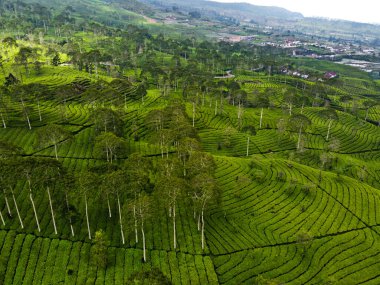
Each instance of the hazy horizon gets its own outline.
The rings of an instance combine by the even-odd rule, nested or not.
[[[267,6],[274,6],[281,7],[294,12],[299,12],[308,17],[321,17],[354,21],[359,22],[380,24],[380,19],[378,12],[380,9],[380,3],[372,0],[361,0],[359,6],[357,1],[348,1],[338,0],[334,1],[328,0],[313,1],[293,0],[212,0],[212,1],[228,3],[240,3],[244,2],[256,5]],[[341,9],[343,5],[345,9]]]

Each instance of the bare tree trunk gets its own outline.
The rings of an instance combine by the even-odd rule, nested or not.
[[[145,238],[144,225],[144,221],[142,217],[141,220],[141,229],[143,244],[143,259],[145,263],[147,261],[146,256],[146,245]]]
[[[25,113],[27,120],[28,126],[30,130],[32,129],[30,121],[29,116],[26,110]]]
[[[203,206],[201,213],[201,225],[202,223],[201,232],[201,238],[202,246],[202,250],[204,250],[204,243],[205,245],[204,239],[205,241],[204,234],[204,230],[205,226],[204,219],[204,208]]]
[[[12,217],[12,215],[8,201],[7,196],[6,198],[6,194],[3,188],[3,193],[7,209],[9,216]]]
[[[32,193],[30,193],[29,196],[30,200],[32,204],[33,209],[35,216],[36,223],[38,228],[38,231],[41,232],[40,226],[39,224],[38,217],[34,202],[32,195]]]
[[[217,109],[218,103],[216,99],[215,104],[215,117],[217,114]]]
[[[54,144],[55,156],[56,160],[58,160],[57,146],[57,144]]]
[[[328,126],[328,130],[326,138],[327,142],[329,139],[330,131],[332,123],[332,121],[331,119]]]
[[[57,234],[57,230],[54,214],[53,208],[50,192],[49,187],[47,187],[48,197],[49,197],[49,201],[51,212],[54,229],[56,235]]]
[[[0,216],[3,226],[5,226],[5,221],[3,216],[0,210]]]
[[[177,246],[176,233],[176,205],[174,202],[173,209],[173,238],[174,248],[175,250]]]
[[[12,191],[12,195],[16,210],[19,220],[22,230],[24,227],[19,211],[15,197],[13,191],[11,190]]]
[[[26,112],[27,121],[30,131],[32,129],[29,117],[29,116]]]
[[[121,234],[122,240],[122,244],[125,244],[125,241],[123,229],[122,217],[121,208],[119,196],[119,194],[117,191],[117,199],[118,205],[119,215],[119,219]]]
[[[134,209],[133,210],[134,214],[135,226],[134,224],[135,228],[135,242],[138,243],[138,233],[137,224],[136,209],[136,205],[134,205]]]
[[[261,109],[260,122],[260,130],[262,128],[262,124],[263,114],[263,108]]]
[[[199,232],[201,229],[201,216],[199,213],[198,217],[197,228]]]
[[[74,228],[73,228],[71,216],[69,214],[69,221],[70,225],[71,233],[73,237],[75,236],[74,232]],[[68,199],[67,192],[65,192],[65,197],[67,209],[69,212],[69,204]]]
[[[88,211],[87,196],[85,193],[85,207],[86,217],[88,232],[89,239],[91,240],[91,232],[89,222]]]
[[[32,129],[30,121],[28,112],[27,111],[23,100],[21,98],[21,102],[22,104],[23,110],[25,114],[30,131]]]
[[[249,150],[250,138],[248,135],[247,142],[247,149],[246,156],[249,156]]]
[[[109,215],[109,219],[110,217],[111,219],[112,215],[110,204],[109,197],[108,193],[106,194],[107,198],[107,203]]]
[[[0,114],[2,120],[3,128],[7,128],[5,120],[1,111]]]
[[[298,140],[297,145],[297,151],[300,147],[301,137],[302,131],[302,127],[301,125],[299,132]]]
[[[39,99],[37,103],[39,103],[37,105],[38,107],[39,119],[41,123],[42,119],[41,113]]]

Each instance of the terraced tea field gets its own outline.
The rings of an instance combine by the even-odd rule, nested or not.
[[[158,268],[175,284],[265,284],[263,280],[285,284],[380,284],[380,129],[376,123],[380,119],[378,107],[370,108],[366,122],[364,109],[357,114],[344,110],[342,103],[335,104],[337,118],[331,122],[323,116],[325,107],[295,105],[291,112],[307,117],[311,124],[301,132],[291,127],[290,123],[281,128],[280,122],[290,122],[290,112],[284,105],[282,89],[301,90],[290,77],[286,82],[261,76],[237,76],[237,81],[245,82],[244,87],[246,91],[273,89],[274,104],[264,108],[245,107],[242,113],[225,98],[216,106],[213,97],[206,96],[206,104],[197,103],[195,114],[192,103],[185,102],[189,120],[193,117],[203,150],[213,156],[216,164],[215,178],[220,189],[219,203],[211,207],[205,214],[205,249],[201,248],[201,237],[192,209],[187,206],[185,199],[179,201],[177,215],[177,249],[173,248],[171,217],[163,214],[155,215],[146,225],[147,263],[142,260],[143,244],[135,242],[135,235],[131,216],[125,216],[125,245],[121,241],[116,195],[110,198],[111,218],[107,205],[91,197],[88,210],[90,226],[93,231],[103,229],[109,241],[107,249],[108,265],[105,269],[92,265],[91,260],[95,248],[88,236],[84,213],[85,205],[83,198],[74,194],[70,199],[78,214],[73,222],[75,237],[71,233],[64,208],[58,206],[64,202],[64,196],[53,197],[57,210],[55,214],[58,234],[54,233],[47,191],[36,191],[34,195],[41,231],[37,229],[26,183],[17,183],[11,193],[5,187],[0,202],[0,208],[5,224],[0,226],[0,284],[125,284],[133,273]],[[23,83],[39,83],[46,87],[50,95],[37,104],[34,99],[27,100],[31,130],[23,116],[23,106],[12,98],[7,106],[7,127],[0,129],[0,140],[22,148],[24,157],[55,157],[53,145],[39,146],[36,142],[38,130],[51,123],[61,126],[72,134],[71,138],[62,139],[58,145],[58,160],[70,170],[78,174],[103,163],[93,151],[97,133],[90,115],[101,105],[121,114],[128,155],[117,159],[121,165],[131,154],[137,152],[157,163],[162,160],[160,145],[151,140],[152,123],[147,121],[148,112],[165,108],[170,100],[151,85],[144,99],[136,95],[136,86],[112,85],[112,79],[104,76],[104,84],[93,93],[70,94],[66,101],[54,93],[58,88],[81,84],[87,91],[97,84],[95,78],[67,67],[45,69],[45,75],[28,79]],[[336,90],[335,97],[362,89],[358,94],[375,94],[376,88],[359,81]],[[181,99],[181,93],[172,91],[170,97]],[[171,146],[168,156],[175,156],[175,146]],[[24,227],[21,227],[16,211],[20,214]],[[255,132],[243,132],[248,125]],[[303,147],[296,146],[300,139]],[[123,208],[129,201],[123,200]]]

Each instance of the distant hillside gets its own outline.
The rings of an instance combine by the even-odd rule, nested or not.
[[[2,26],[7,25],[12,29],[14,25],[12,21],[17,18],[18,24],[26,24],[34,26],[39,22],[47,24],[53,19],[63,24],[76,23],[83,23],[96,22],[103,25],[123,28],[130,24],[134,24],[138,22],[144,21],[144,16],[154,16],[154,10],[146,5],[136,0],[82,0],[78,1],[72,0],[24,0],[20,1],[6,0],[0,0],[0,16],[2,20]]]
[[[325,35],[337,38],[350,39],[362,39],[364,38],[372,42],[376,42],[380,37],[380,25],[363,23],[342,20],[338,20],[322,18],[312,18],[306,17],[303,19],[293,23],[289,23],[288,27],[292,30],[297,30],[318,35]]]
[[[205,35],[209,36],[215,33],[240,33],[236,29],[238,22],[248,22],[255,23],[261,26],[260,30],[267,26],[271,26],[278,30],[324,37],[330,40],[341,39],[358,41],[360,43],[368,43],[376,46],[380,39],[380,25],[374,25],[338,20],[332,20],[321,18],[308,18],[299,13],[292,12],[282,8],[261,6],[244,3],[222,3],[204,0],[195,0],[191,1],[183,0],[94,0],[24,0],[20,1],[6,0],[0,0],[0,15],[3,25],[9,26],[12,30],[15,25],[12,21],[16,18],[18,23],[35,25],[35,18],[31,17],[31,13],[39,13],[40,23],[46,23],[53,18],[60,19],[62,23],[94,21],[103,25],[124,28],[130,24],[139,24],[146,21],[147,17],[161,20],[172,13],[184,22],[179,21],[176,25],[165,26],[166,32],[168,28],[177,29],[179,34],[183,34],[185,30],[194,28],[195,26],[188,25],[188,18],[199,18],[208,22],[196,22],[197,28],[195,32],[199,35]],[[210,28],[209,22],[223,23],[223,28],[217,25]],[[160,31],[160,26],[148,26],[148,28],[155,29],[155,33]]]
[[[303,18],[302,14],[289,11],[283,8],[275,7],[258,6],[245,3],[221,3],[212,1],[198,0],[191,1],[183,0],[169,0],[165,1],[157,0],[142,0],[140,1],[152,5],[155,7],[169,7],[167,8],[177,7],[181,10],[190,11],[198,10],[207,15],[209,13],[216,12],[222,15],[235,18],[239,20],[252,20],[258,22],[264,22],[270,19],[276,19],[295,20]]]
[[[105,5],[122,8],[128,10],[135,12],[142,13],[151,13],[154,11],[139,1],[137,0],[82,0],[78,1],[74,0],[23,0],[20,2],[31,3],[38,3],[42,5],[50,7],[55,10],[60,7],[69,5],[75,7],[85,7],[90,8],[91,5],[93,9],[94,8],[98,8]],[[1,4],[2,0],[0,0]]]

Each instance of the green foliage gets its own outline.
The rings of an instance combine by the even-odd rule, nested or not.
[[[17,79],[11,72],[5,79],[5,84],[3,84],[7,87],[17,84],[20,82],[19,79]]]
[[[126,153],[126,143],[124,139],[118,137],[114,134],[110,132],[105,132],[97,136],[95,142],[94,148],[94,152],[95,156],[101,158],[106,159],[107,162],[111,163],[119,158],[125,157]]]
[[[104,231],[103,230],[99,230],[95,232],[95,236],[93,241],[92,252],[91,251],[92,257],[91,255],[92,263],[96,266],[102,268],[106,268],[108,263],[108,255],[107,248],[109,243],[106,236]]]
[[[281,283],[275,280],[266,279],[261,275],[260,275],[256,277],[254,283],[256,285],[277,285],[281,284]]]
[[[300,114],[298,114],[290,116],[289,120],[289,124],[291,128],[295,131],[298,131],[300,128],[304,130],[305,129],[310,125],[311,125],[311,120],[304,115]]]
[[[249,126],[244,126],[241,131],[247,133],[251,135],[256,135],[257,133],[255,127],[251,125],[247,125]]]
[[[160,269],[156,268],[152,268],[151,270],[147,271],[145,271],[137,272],[131,275],[126,282],[126,284],[143,284],[162,285],[171,285],[172,283],[168,277],[166,277]]]
[[[23,154],[23,152],[24,152],[22,148],[14,145],[5,141],[0,141],[0,158],[8,158],[17,155]]]
[[[57,145],[62,141],[70,139],[73,135],[71,133],[60,126],[55,124],[49,124],[44,127],[39,129],[37,132],[36,141],[36,145],[40,147],[42,146],[49,145],[54,145],[56,153],[56,158],[58,154],[57,147]]]
[[[55,54],[55,55],[52,60],[52,65],[54,66],[58,66],[61,62],[59,54]]]
[[[90,118],[92,122],[94,122],[96,132],[98,133],[105,132],[111,132],[118,136],[121,136],[123,132],[124,126],[124,125],[123,121],[118,113],[113,110],[106,108],[101,108],[96,110],[92,113]]]

